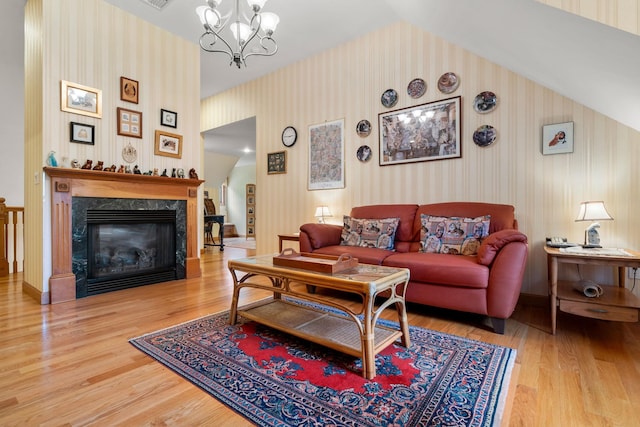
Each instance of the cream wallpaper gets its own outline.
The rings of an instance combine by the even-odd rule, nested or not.
[[[581,16],[634,34],[640,34],[640,3],[636,0],[536,0],[540,2]]]
[[[339,223],[352,206],[379,203],[425,203],[445,201],[485,201],[514,205],[521,230],[529,236],[530,252],[523,288],[524,293],[547,295],[547,269],[543,246],[545,236],[558,235],[580,242],[587,224],[574,222],[580,201],[604,200],[615,220],[602,223],[601,236],[605,246],[640,248],[636,217],[639,205],[635,183],[640,178],[635,161],[640,155],[640,134],[610,119],[469,52],[409,25],[400,22],[203,101],[200,127],[203,131],[253,116],[257,116],[257,183],[261,196],[257,201],[257,241],[259,253],[277,252],[277,234],[295,232],[303,222],[312,222],[315,205],[327,204],[335,215],[329,222]],[[381,93],[388,88],[395,88],[400,95],[396,109],[456,96],[462,96],[462,158],[382,167],[378,165],[378,113],[389,111],[380,104]],[[309,125],[343,118],[345,122],[346,168],[346,185],[344,189],[307,191]],[[574,153],[542,156],[541,151],[542,125],[569,121],[575,122]],[[298,142],[287,151],[287,174],[266,175],[266,153],[285,149],[280,141],[281,132],[286,125],[295,126],[299,133]],[[489,114],[477,114],[471,106],[475,95],[484,90],[494,91],[498,97],[498,108]],[[484,124],[493,125],[498,131],[498,141],[487,147],[476,146],[472,140],[473,130]],[[455,71],[461,78],[460,88],[451,95],[443,95],[436,87],[437,78],[446,71]],[[407,83],[416,77],[422,77],[428,84],[427,93],[421,99],[411,99],[406,92]],[[368,144],[374,151],[374,157],[366,164],[356,160],[356,151],[361,144]],[[356,122],[367,118],[373,125],[373,131],[366,139],[355,133]],[[608,271],[581,269],[582,274],[608,284],[612,280]],[[576,276],[576,270],[566,270],[561,275]]]
[[[137,164],[142,171],[178,168],[201,170],[201,138],[198,130],[200,110],[199,93],[199,47],[99,0],[28,0],[26,8],[27,31],[25,40],[27,85],[25,120],[26,143],[25,152],[25,209],[28,213],[25,241],[29,242],[26,257],[25,282],[42,291],[47,292],[51,245],[47,239],[49,227],[48,210],[48,183],[42,173],[48,153],[54,150],[59,164],[68,165],[73,158],[82,163],[91,158],[94,165],[100,160],[107,166],[127,164],[122,157],[122,150],[130,143],[137,152],[137,160],[129,166]],[[101,119],[60,111],[60,83],[61,79],[102,90],[102,115]],[[183,136],[182,159],[154,155],[154,135],[156,128]],[[125,137],[117,134],[116,107],[142,112],[142,138]],[[95,126],[95,145],[71,143],[69,126],[72,121]],[[139,81],[139,104],[124,102],[120,98],[120,76]],[[166,109],[178,113],[177,129],[160,126],[160,109]],[[43,260],[42,265],[34,265],[34,260]]]

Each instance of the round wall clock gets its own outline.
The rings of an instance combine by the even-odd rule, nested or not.
[[[297,132],[295,128],[291,126],[286,126],[288,127],[285,127],[282,133],[282,142],[284,146],[288,147],[292,147],[295,143],[297,139]]]

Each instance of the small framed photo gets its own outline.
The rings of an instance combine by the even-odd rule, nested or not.
[[[181,158],[182,148],[182,143],[183,137],[180,135],[170,133],[159,130],[155,130],[155,154],[168,157]]]
[[[102,92],[101,90],[62,80],[61,81],[61,105],[60,107],[62,111],[69,112],[92,117],[102,118]]]
[[[176,112],[168,111],[170,110],[161,109],[161,124],[162,126],[166,126],[174,128],[177,128],[177,114]]]
[[[83,144],[94,145],[95,141],[95,126],[81,123],[74,122],[70,122],[70,142],[81,143]]]
[[[139,85],[138,81],[130,79],[126,77],[120,77],[120,100],[138,104],[139,100]]]
[[[286,151],[279,151],[281,152],[268,153],[268,168],[267,170],[268,174],[279,174],[286,173]]]
[[[564,122],[566,123],[552,124],[543,126],[542,139],[542,154],[545,155],[567,153],[572,153],[574,150],[574,122]]]
[[[130,110],[119,107],[117,109],[117,131],[118,135],[129,136],[138,138],[142,138],[142,113],[137,111]]]

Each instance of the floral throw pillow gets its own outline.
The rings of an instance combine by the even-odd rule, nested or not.
[[[344,215],[344,224],[341,236],[341,245],[377,248],[390,250],[394,250],[394,243],[395,235],[399,222],[399,218],[371,219],[357,219]]]
[[[490,215],[487,215],[474,218],[433,216],[421,214],[421,232],[420,237],[421,247],[420,252],[453,254],[466,255],[477,255],[482,240],[489,235]]]

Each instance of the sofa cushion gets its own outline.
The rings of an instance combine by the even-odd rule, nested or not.
[[[489,230],[490,234],[503,229],[517,229],[517,223],[514,212],[514,207],[510,205],[478,202],[446,202],[442,203],[427,204],[419,206],[415,217],[414,226],[414,231],[416,234],[416,241],[418,241],[419,235],[421,228],[421,220],[420,215],[424,214],[436,216],[443,216],[476,217],[486,215],[491,215],[491,220]]]
[[[343,222],[344,224],[341,235],[341,245],[350,246],[356,246],[392,250],[394,247],[394,242],[397,226],[398,228],[399,218],[367,219],[354,218],[345,215]]]
[[[475,256],[452,256],[447,254],[407,252],[409,253],[394,253],[385,258],[382,265],[410,269],[410,282],[418,282],[472,288],[488,288],[490,269],[486,265],[479,264]]]
[[[421,247],[420,252],[433,253],[439,253],[467,255],[476,255],[481,243],[483,239],[487,237],[490,224],[490,215],[480,216],[475,218],[432,216],[425,214],[421,214],[421,231],[420,235]]]
[[[395,238],[396,244],[396,250],[399,250],[397,242],[417,242],[419,237],[419,231],[414,233],[414,221],[418,207],[418,204],[388,204],[386,205],[371,205],[356,207],[352,207],[350,214],[351,218],[368,218],[373,219],[396,218],[400,219]]]

